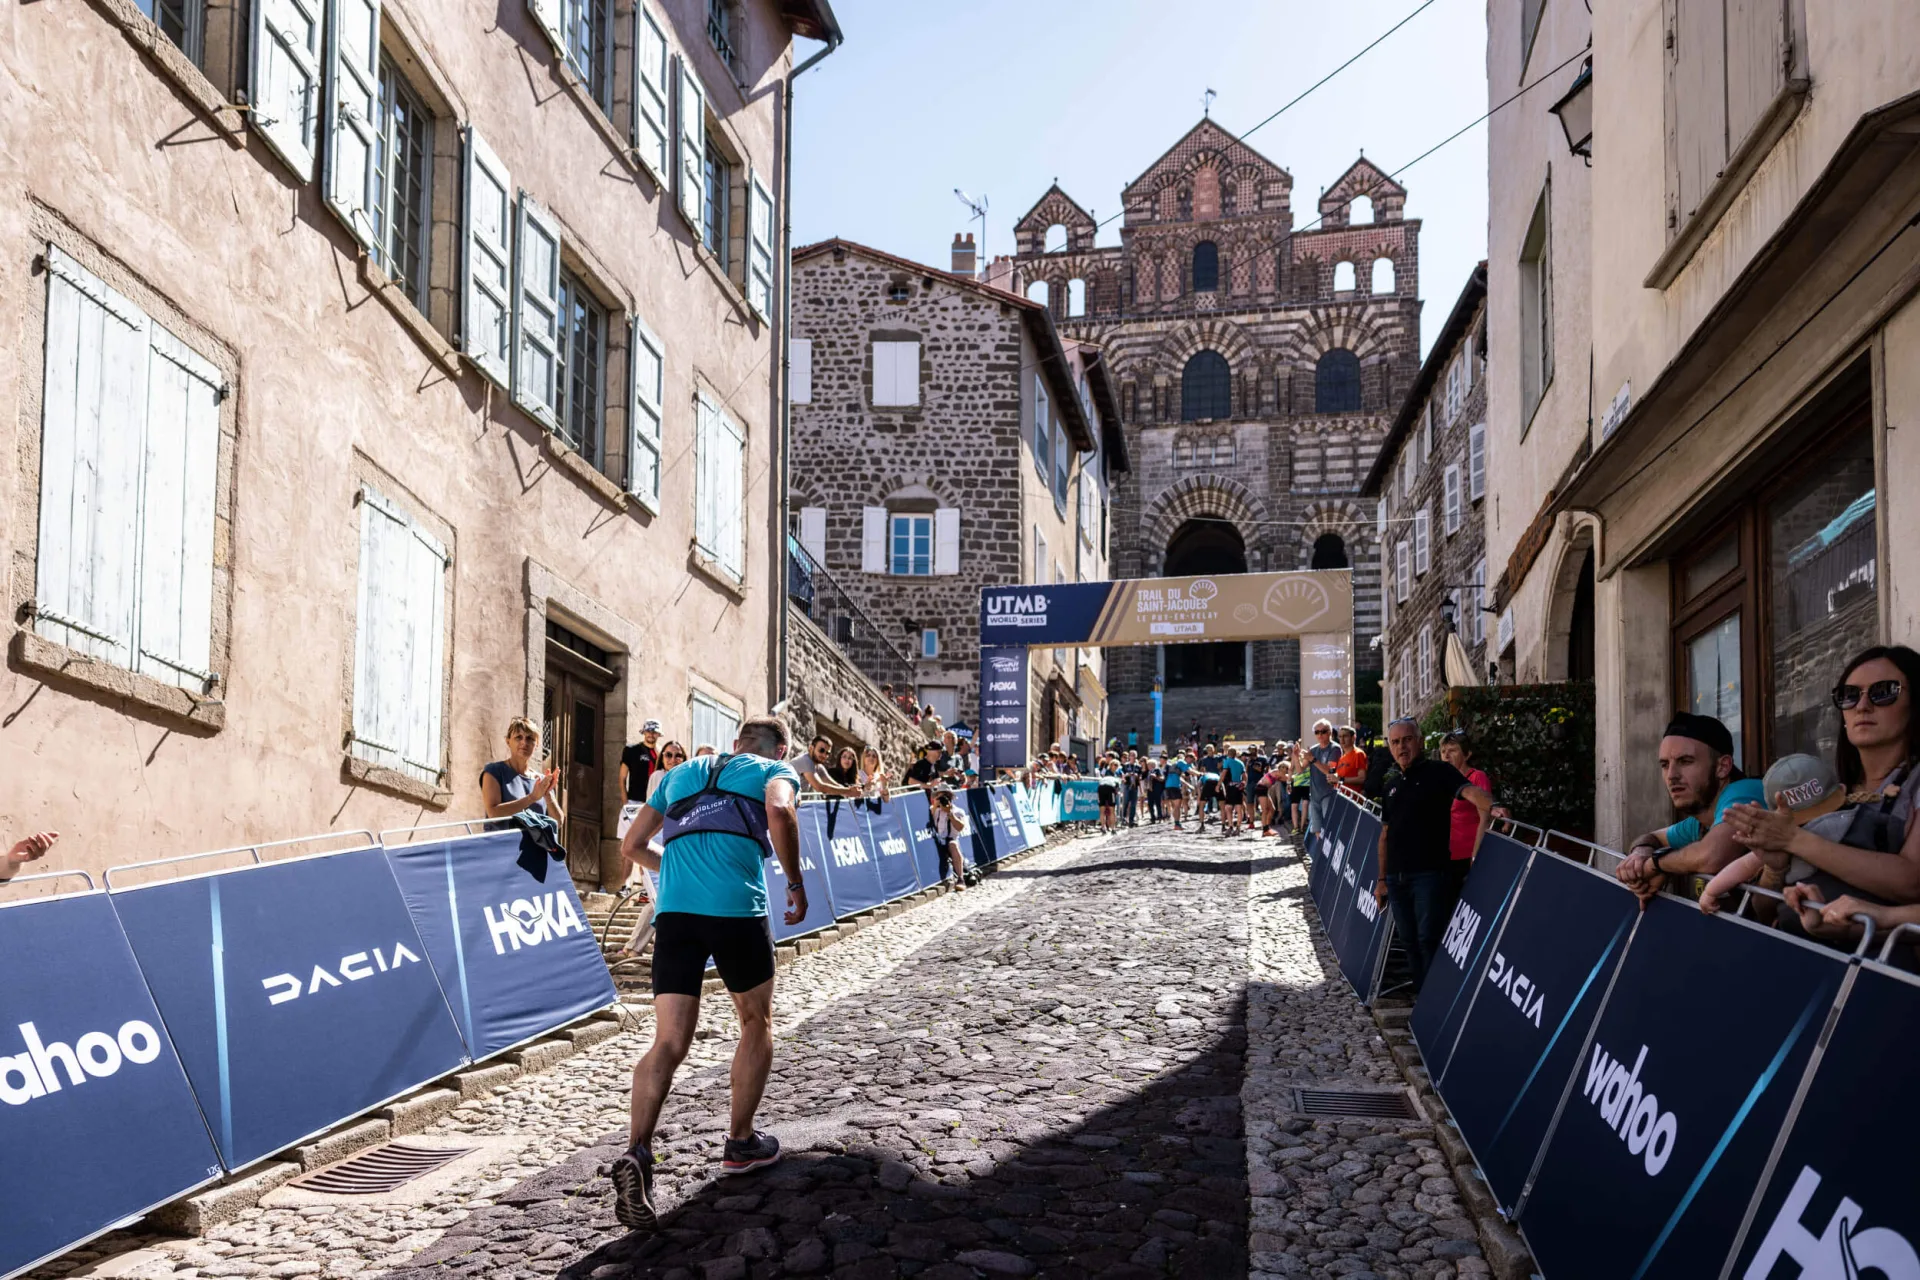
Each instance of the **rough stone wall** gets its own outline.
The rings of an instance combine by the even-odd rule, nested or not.
[[[897,780],[912,761],[912,749],[927,738],[924,731],[907,718],[801,610],[788,603],[790,692],[786,718],[796,751],[817,733],[879,748],[885,767]]]

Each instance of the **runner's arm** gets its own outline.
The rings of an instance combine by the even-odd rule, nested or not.
[[[621,841],[620,852],[624,859],[649,871],[658,872],[661,866],[661,856],[650,848],[650,840],[662,829],[664,814],[650,804],[643,804]]]
[[[799,890],[804,895],[801,866],[799,857],[796,794],[792,784],[783,779],[773,779],[766,785],[765,798],[769,838],[791,890]]]

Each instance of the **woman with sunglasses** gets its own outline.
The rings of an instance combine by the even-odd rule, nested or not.
[[[1920,825],[1912,821],[1916,791],[1920,791],[1915,766],[1920,760],[1920,717],[1914,714],[1915,691],[1920,689],[1920,654],[1905,646],[1874,646],[1849,661],[1831,695],[1843,727],[1836,746],[1836,770],[1852,804],[1878,812],[1880,820],[1856,823],[1847,836],[1874,827],[1887,851],[1830,840],[1794,823],[1789,813],[1747,803],[1729,807],[1727,819],[1737,844],[1761,854],[1764,866],[1759,884],[1780,890],[1792,858],[1799,857],[1834,881],[1866,898],[1889,903],[1920,903]],[[1788,904],[1801,912],[1801,924],[1809,934],[1836,940],[1852,930],[1851,925],[1836,930],[1812,903],[1826,904],[1819,886],[1809,883],[1786,887]]]
[[[658,763],[649,780],[648,798],[650,798],[667,772],[688,760],[687,748],[679,742],[670,740],[660,748]]]
[[[865,746],[861,752],[858,782],[864,793],[871,798],[883,801],[889,799],[889,775],[883,766],[879,751],[874,746]]]

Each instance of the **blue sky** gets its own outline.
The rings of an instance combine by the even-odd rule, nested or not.
[[[848,41],[796,84],[793,214],[796,244],[840,236],[943,267],[955,232],[973,228],[953,188],[989,198],[988,252],[1010,253],[1013,224],[1054,181],[1102,220],[1120,211],[1120,191],[1200,118],[1204,90],[1214,89],[1213,116],[1236,134],[1256,124],[1414,10],[1421,0],[988,0],[833,0]],[[1392,172],[1486,110],[1484,0],[1437,0],[1358,62],[1246,141],[1293,174],[1296,225],[1314,216],[1316,197],[1362,152]],[[1409,217],[1420,217],[1423,352],[1486,246],[1486,131],[1481,125],[1404,174]],[[1119,244],[1119,220],[1102,228],[1099,244]]]

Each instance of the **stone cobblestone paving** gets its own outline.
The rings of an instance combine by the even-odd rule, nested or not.
[[[1295,1086],[1397,1087],[1400,1077],[1368,1014],[1354,1002],[1306,905],[1305,866],[1282,842],[1174,832],[1161,826],[1081,842],[1022,861],[980,887],[877,925],[782,970],[776,1002],[776,1064],[760,1123],[783,1139],[787,1159],[769,1171],[717,1178],[732,1028],[723,1000],[706,1002],[709,1035],[698,1041],[664,1114],[656,1149],[662,1230],[651,1237],[624,1234],[613,1221],[610,1186],[596,1171],[623,1143],[626,1070],[651,1031],[647,1025],[463,1106],[428,1132],[495,1137],[505,1152],[459,1186],[418,1206],[259,1208],[193,1242],[129,1236],[43,1273],[197,1276],[566,1277],[570,1280],[695,1280],[802,1275],[970,1280],[998,1276],[1446,1278],[1487,1274],[1446,1165],[1425,1123],[1329,1119],[1292,1113]]]

